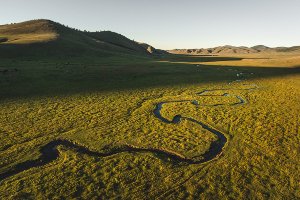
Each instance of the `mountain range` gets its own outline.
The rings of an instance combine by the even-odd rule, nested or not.
[[[160,56],[167,53],[178,54],[205,55],[245,54],[262,53],[291,52],[300,52],[300,46],[288,47],[279,47],[273,48],[262,45],[259,45],[251,47],[237,47],[228,45],[211,48],[187,49],[176,49],[167,51],[158,49],[148,44],[141,42],[137,42],[117,33],[109,31],[88,32],[72,28],[50,20],[42,19],[4,25],[0,25],[0,57],[33,56],[43,56],[47,57],[51,56],[60,57],[71,57],[85,55],[106,56],[121,55],[150,56]]]
[[[177,54],[185,54],[204,55],[208,55],[237,54],[245,54],[264,53],[293,52],[300,52],[300,46],[286,47],[274,47],[276,48],[268,47],[263,45],[259,45],[251,47],[246,47],[242,46],[238,47],[234,46],[226,45],[225,46],[221,46],[212,48],[189,49],[176,49],[167,51],[170,53]]]

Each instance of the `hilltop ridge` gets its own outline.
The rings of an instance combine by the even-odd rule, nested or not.
[[[268,47],[264,45],[257,45],[252,47],[248,47],[242,46],[238,47],[229,45],[224,45],[226,46],[221,46],[212,48],[208,48],[190,49],[178,49],[168,50],[169,53],[178,54],[183,54],[204,55],[216,55],[237,54],[245,54],[266,53],[272,53],[285,52],[289,52],[300,51],[300,46],[288,47],[276,47],[274,48]]]
[[[81,55],[94,54],[101,56],[105,56],[119,54],[129,54],[141,56],[151,56],[152,52],[148,51],[144,46],[120,34],[110,31],[92,32],[82,31],[68,27],[53,21],[45,19],[41,19],[37,20],[33,20],[24,22],[5,25],[0,25],[0,48],[1,56],[18,56],[44,54],[48,56],[55,55],[55,56],[60,55],[77,56]]]

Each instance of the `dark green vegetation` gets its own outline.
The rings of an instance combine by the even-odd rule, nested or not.
[[[25,28],[24,24],[14,24],[16,30],[0,27],[0,38],[7,38],[6,42],[0,42],[0,138],[0,174],[8,171],[18,164],[39,158],[41,149],[52,141],[67,140],[99,154],[89,155],[81,152],[72,145],[61,145],[57,147],[60,155],[57,159],[50,163],[21,172],[0,181],[0,195],[2,199],[49,199],[56,198],[109,199],[113,198],[134,199],[289,199],[300,199],[299,185],[300,179],[299,159],[300,83],[299,67],[300,61],[294,54],[278,55],[264,55],[264,60],[257,56],[244,60],[240,57],[228,57],[172,55],[165,54],[153,55],[142,49],[134,42],[114,33],[90,33],[73,30],[52,22],[43,20],[25,23],[31,28]],[[194,158],[207,152],[213,142],[217,140],[216,135],[188,120],[183,120],[178,124],[167,124],[158,119],[153,112],[159,102],[190,100],[196,100],[205,106],[197,106],[189,101],[165,104],[161,111],[162,116],[170,121],[178,114],[203,122],[222,132],[228,140],[220,157],[207,163],[195,164],[174,161],[167,156],[149,151],[137,152],[123,152],[105,157],[97,156],[114,151],[117,147],[127,145],[147,149],[160,149],[189,158]],[[236,98],[223,95],[228,93],[239,96],[247,100],[246,104],[235,106]],[[10,38],[26,38],[21,43],[11,42]],[[211,90],[201,97],[195,93],[205,90]],[[227,84],[239,78],[244,81]],[[253,84],[259,86],[256,90],[250,90]],[[208,106],[222,103],[220,106]]]
[[[0,57],[3,58],[7,57],[12,58],[31,57],[35,59],[40,58],[51,58],[55,57],[55,59],[64,58],[71,58],[75,56],[96,56],[101,57],[133,55],[139,56],[144,55],[151,55],[144,46],[137,43],[119,34],[107,31],[101,32],[83,32],[78,30],[72,29],[52,21],[46,20],[35,20],[16,24],[0,26],[0,38],[2,38],[0,53]]]

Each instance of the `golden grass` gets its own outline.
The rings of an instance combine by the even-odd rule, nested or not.
[[[300,58],[299,53],[273,53],[271,54],[265,53],[263,54],[253,54],[231,55],[222,55],[222,57],[242,58],[239,60],[217,61],[202,62],[200,61],[168,61],[164,60],[158,62],[165,63],[182,64],[203,65],[216,66],[218,67],[223,66],[254,67],[300,67]],[[195,58],[199,58],[199,60],[204,57],[202,56],[198,56],[196,55],[191,57]],[[213,56],[217,58],[219,57],[217,56]]]
[[[240,56],[243,57],[248,57],[250,58],[245,58],[239,61],[221,61],[205,63],[206,65],[217,66],[247,66],[258,67],[256,66],[265,67],[300,67],[300,57],[298,52],[298,54],[292,53],[287,54],[283,54],[277,53],[279,54],[270,54],[252,55]],[[204,63],[198,63],[199,64],[204,64]]]
[[[46,42],[57,39],[58,35],[55,33],[46,33],[42,34],[21,34],[11,35],[0,35],[1,37],[9,39],[7,41],[0,44],[28,44],[35,43]]]
[[[91,157],[64,147],[60,147],[61,156],[55,161],[45,166],[28,170],[0,182],[0,196],[4,199],[25,199],[36,198],[47,199],[80,198],[87,199],[97,197],[103,199],[119,198],[124,199],[262,199],[300,199],[299,180],[300,151],[299,147],[300,133],[299,125],[300,117],[300,76],[296,74],[282,77],[258,78],[232,84],[224,81],[206,83],[163,86],[117,91],[93,92],[61,96],[35,97],[20,99],[8,99],[0,103],[0,173],[18,163],[39,157],[39,147],[57,138],[65,138],[97,151],[104,151],[115,145],[127,143],[142,147],[150,147],[167,149],[189,157],[197,156],[207,151],[211,142],[216,139],[213,134],[188,121],[176,125],[163,123],[152,114],[157,102],[172,100],[195,99],[202,103],[209,104],[221,103],[230,104],[237,100],[230,97],[202,97],[194,94],[206,89],[227,88],[224,92],[241,96],[248,100],[248,104],[237,106],[228,105],[213,107],[197,107],[190,103],[177,103],[167,104],[161,112],[168,120],[178,114],[191,117],[209,124],[226,134],[228,142],[221,157],[209,163],[198,165],[189,165],[182,163],[175,163],[167,158],[148,153],[123,153],[105,158]],[[256,84],[260,88],[253,90],[235,90],[247,88],[244,84]],[[213,94],[222,94],[218,91]]]

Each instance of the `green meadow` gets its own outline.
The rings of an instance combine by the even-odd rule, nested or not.
[[[60,32],[61,38],[57,41],[29,46],[23,43],[36,37],[6,36],[10,33],[1,34],[0,26],[0,36],[9,40],[0,45],[0,147],[0,199],[256,199],[300,199],[300,151],[299,147],[300,135],[300,85],[299,56],[292,53],[253,55],[204,56],[161,54],[156,55],[134,54],[130,53],[133,48],[142,51],[132,40],[121,44],[130,47],[125,51],[119,46],[114,46],[118,40],[102,45],[118,53],[112,53],[102,50],[91,51],[97,46],[91,41],[96,38],[107,41],[106,34],[88,36],[79,30],[73,36],[77,43],[68,42],[66,34],[72,34],[64,29]],[[48,143],[59,139],[68,141],[88,150],[84,152],[74,147],[57,145],[59,156],[52,161],[38,166],[33,166],[8,176],[3,175],[33,160],[44,160],[42,150]],[[218,141],[218,137],[206,128],[194,122],[202,122],[225,136],[227,140],[221,153],[206,162],[194,164],[184,161],[202,159],[205,153],[211,151],[211,144]],[[153,111],[160,102],[167,102],[160,111],[162,117],[170,121],[178,115],[182,116],[180,123],[166,123],[158,118]],[[108,153],[118,149],[118,153],[108,156],[96,156],[86,152]],[[62,52],[81,44],[81,49],[70,54]],[[125,146],[131,146],[144,151],[127,151],[121,149]],[[50,47],[39,55],[37,50],[46,46]],[[174,159],[170,154],[179,155],[184,160]],[[20,38],[19,42],[15,43],[9,38]],[[49,34],[48,27],[42,34]],[[52,52],[58,47],[62,47],[58,51]]]
[[[201,104],[196,106],[189,102],[174,103],[164,106],[161,112],[165,118],[171,119],[176,115],[188,116],[211,125],[224,133],[228,140],[221,156],[207,163],[191,165],[172,161],[166,157],[160,157],[152,153],[122,153],[104,158],[84,155],[71,148],[59,147],[60,158],[47,165],[30,169],[0,181],[0,194],[4,199],[65,198],[91,198],[97,196],[105,198],[145,199],[158,198],[183,199],[187,198],[202,199],[222,198],[295,199],[300,198],[299,183],[299,148],[300,78],[298,68],[279,68],[211,66],[203,64],[217,60],[230,60],[230,58],[185,56],[167,56],[163,58],[116,57],[101,59],[86,57],[74,59],[38,59],[2,60],[0,65],[9,70],[1,73],[1,102],[0,111],[1,141],[0,172],[4,172],[19,163],[40,157],[39,148],[51,141],[60,138],[68,140],[98,152],[107,151],[111,148],[125,143],[145,148],[160,148],[175,152],[190,158],[202,154],[208,150],[211,142],[217,139],[212,133],[184,119],[178,124],[164,124],[152,114],[157,103],[166,101],[190,99],[197,99]],[[248,100],[246,105],[231,106],[237,99],[217,96],[200,96],[195,93],[208,89],[225,89],[209,93],[221,93],[225,92],[241,96]],[[237,79],[236,73],[244,73],[244,81],[228,84]],[[200,105],[216,104],[221,102],[225,105],[213,107]],[[257,89],[242,90],[254,84],[258,85]],[[189,63],[194,61],[203,63],[198,65]],[[186,60],[185,65],[179,62]]]

